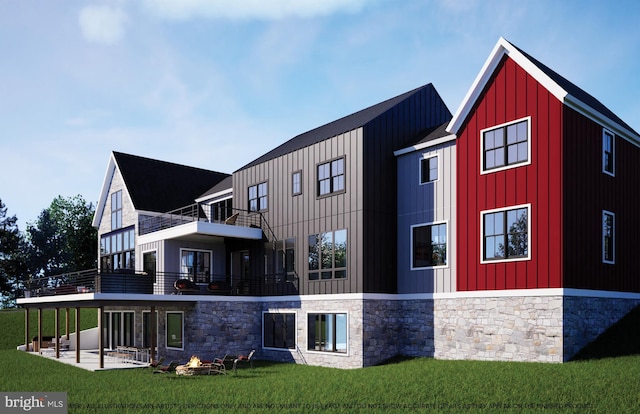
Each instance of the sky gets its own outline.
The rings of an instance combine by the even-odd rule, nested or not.
[[[70,0],[66,1],[0,0],[0,198],[23,232],[56,197],[80,195],[93,204],[98,200],[111,150],[228,173],[234,171],[292,137],[430,82],[454,114],[500,36],[505,38],[599,99],[635,130],[640,132],[640,1],[551,0]]]

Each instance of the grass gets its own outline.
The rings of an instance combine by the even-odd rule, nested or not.
[[[445,361],[422,358],[400,360],[381,366],[352,370],[305,366],[257,361],[255,369],[239,369],[237,375],[180,377],[172,374],[153,374],[151,369],[139,369],[90,372],[17,351],[14,344],[8,349],[0,349],[0,391],[67,391],[71,413],[125,412],[129,413],[236,412],[404,412],[513,412],[636,413],[640,406],[640,356],[594,359],[561,364],[519,363],[467,361]],[[0,311],[0,328],[9,333],[7,319],[20,319],[11,314]],[[23,333],[12,340],[22,342]]]

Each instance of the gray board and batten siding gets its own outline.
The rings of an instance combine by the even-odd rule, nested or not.
[[[262,212],[278,240],[295,238],[295,267],[299,282],[299,294],[384,293],[397,293],[397,166],[394,151],[412,145],[431,131],[451,118],[451,114],[433,86],[429,84],[298,136],[237,171],[233,175],[234,206],[243,209],[248,209],[248,187],[267,182],[268,208]],[[308,261],[309,235],[347,229],[347,277],[343,279],[309,280]],[[325,196],[317,196],[317,164],[344,158],[345,190]],[[292,176],[293,172],[301,172],[301,194],[294,195],[292,189]]]

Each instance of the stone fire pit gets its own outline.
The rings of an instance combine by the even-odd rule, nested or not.
[[[208,375],[210,372],[211,364],[203,364],[197,356],[192,356],[190,360],[187,364],[176,366],[176,374],[181,375]]]

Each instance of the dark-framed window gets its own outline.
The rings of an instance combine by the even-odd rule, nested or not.
[[[286,281],[294,281],[296,273],[295,266],[295,238],[289,238],[282,241],[282,243],[278,242],[277,251],[277,265],[276,272],[280,274],[286,274]]]
[[[265,312],[263,315],[263,347],[268,348],[291,349],[295,349],[296,341],[296,334],[295,313],[269,313]]]
[[[525,164],[530,162],[530,117],[487,129],[481,130],[482,154],[482,172],[488,172]]]
[[[292,195],[294,196],[302,194],[302,171],[297,171],[292,173]]]
[[[135,269],[135,230],[134,225],[130,227],[106,234],[102,235],[100,241],[100,268],[102,272],[115,271],[123,269]]]
[[[178,312],[166,312],[165,337],[165,345],[167,348],[178,349],[184,349],[183,337],[184,337],[184,313],[180,311]]]
[[[438,157],[436,154],[435,156],[425,157],[420,160],[420,184],[424,184],[438,180]]]
[[[151,348],[152,331],[151,320],[152,322],[151,315],[151,311],[142,311],[142,346],[146,348]],[[156,318],[155,324],[156,332],[156,338],[155,343],[157,348],[158,342],[158,329],[159,325],[158,316],[158,312],[155,312]]]
[[[122,213],[123,209],[122,204],[122,190],[119,190],[111,194],[111,230],[116,230],[121,228],[123,224],[122,223]]]
[[[411,265],[412,269],[417,269],[430,267],[443,266],[447,266],[447,227],[446,223],[436,223],[432,224],[422,224],[412,226],[412,260]]]
[[[268,188],[267,181],[259,184],[248,187],[248,199],[249,211],[255,212],[267,210],[268,206]]]
[[[346,313],[310,313],[308,316],[308,350],[341,353],[347,353],[348,346],[347,342],[348,340],[347,331],[348,326]]]
[[[611,132],[603,128],[602,145],[602,167],[603,173],[613,176],[615,176],[615,135]]]
[[[232,198],[222,200],[211,203],[210,207],[211,221],[216,222],[223,222],[233,214],[233,205]]]
[[[344,166],[345,162],[344,158],[341,158],[317,165],[317,196],[321,196],[341,192],[345,190],[345,170]]]
[[[482,260],[487,262],[513,259],[516,260],[528,259],[530,254],[529,245],[530,226],[529,219],[529,215],[530,205],[504,209],[488,211],[482,213]]]
[[[143,272],[152,278],[154,284],[156,282],[157,260],[157,253],[154,249],[153,251],[143,252]]]
[[[602,218],[603,225],[602,232],[602,259],[603,263],[611,264],[615,264],[615,214],[611,212],[607,211],[603,211]]]
[[[342,279],[347,277],[347,230],[343,229],[334,231],[310,235],[308,238],[308,260],[309,280]]]
[[[193,250],[181,249],[181,273],[187,275],[192,278],[193,281],[197,283],[209,283],[211,280],[211,251]]]

